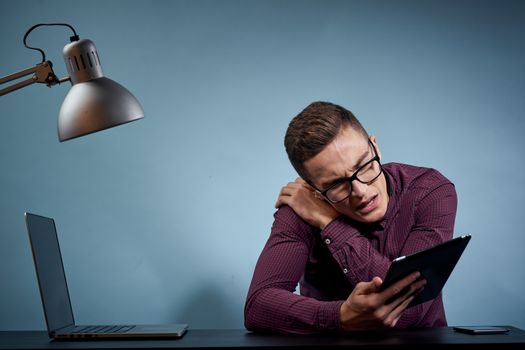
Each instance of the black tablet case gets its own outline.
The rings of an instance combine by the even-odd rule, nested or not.
[[[428,249],[403,257],[393,260],[381,287],[382,291],[394,283],[413,272],[418,271],[422,274],[420,278],[425,278],[427,282],[423,289],[412,301],[407,308],[411,307],[430,300],[438,296],[458,261],[471,238],[470,235],[458,237]]]

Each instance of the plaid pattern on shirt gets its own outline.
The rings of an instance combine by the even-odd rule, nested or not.
[[[245,305],[245,325],[248,330],[306,334],[341,330],[339,315],[340,308],[358,282],[371,280],[375,275],[384,278],[392,260],[441,243],[452,238],[457,206],[457,198],[454,185],[436,170],[396,163],[383,164],[389,193],[389,202],[384,219],[374,224],[359,223],[343,216],[338,217],[321,231],[305,222],[288,206],[280,207],[275,214],[270,236],[258,260]],[[395,328],[447,326],[441,293],[438,298],[405,310]],[[299,282],[300,295],[294,293]]]

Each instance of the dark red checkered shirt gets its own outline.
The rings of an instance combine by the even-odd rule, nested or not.
[[[341,331],[340,308],[358,282],[372,280],[375,275],[384,278],[392,260],[441,243],[452,238],[457,205],[457,198],[454,185],[436,170],[395,163],[383,165],[388,187],[389,201],[385,217],[379,222],[372,224],[360,223],[341,215],[321,230],[306,223],[288,206],[280,207],[275,214],[270,236],[258,260],[245,305],[245,325],[248,330],[306,334],[327,331]],[[405,310],[395,328],[447,326],[441,293],[436,299]],[[294,293],[299,282],[300,295]]]

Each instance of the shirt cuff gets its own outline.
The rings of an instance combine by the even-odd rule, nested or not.
[[[348,224],[342,217],[338,217],[328,224],[321,232],[321,237],[323,241],[328,247],[332,252],[338,251],[348,240],[353,238],[360,234],[359,233],[358,230]]]
[[[339,332],[342,331],[342,328],[340,320],[340,308],[344,301],[335,301],[331,302],[323,302],[319,309],[319,329],[323,331],[335,331]]]

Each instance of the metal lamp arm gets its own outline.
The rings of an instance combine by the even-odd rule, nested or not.
[[[7,76],[0,78],[0,84],[2,84],[21,78],[30,74],[34,75],[30,78],[26,79],[6,87],[0,90],[0,96],[4,95],[34,83],[44,83],[49,87],[69,80],[71,78],[67,77],[61,79],[57,78],[52,68],[52,61],[45,61],[38,64],[34,67],[25,69]]]

